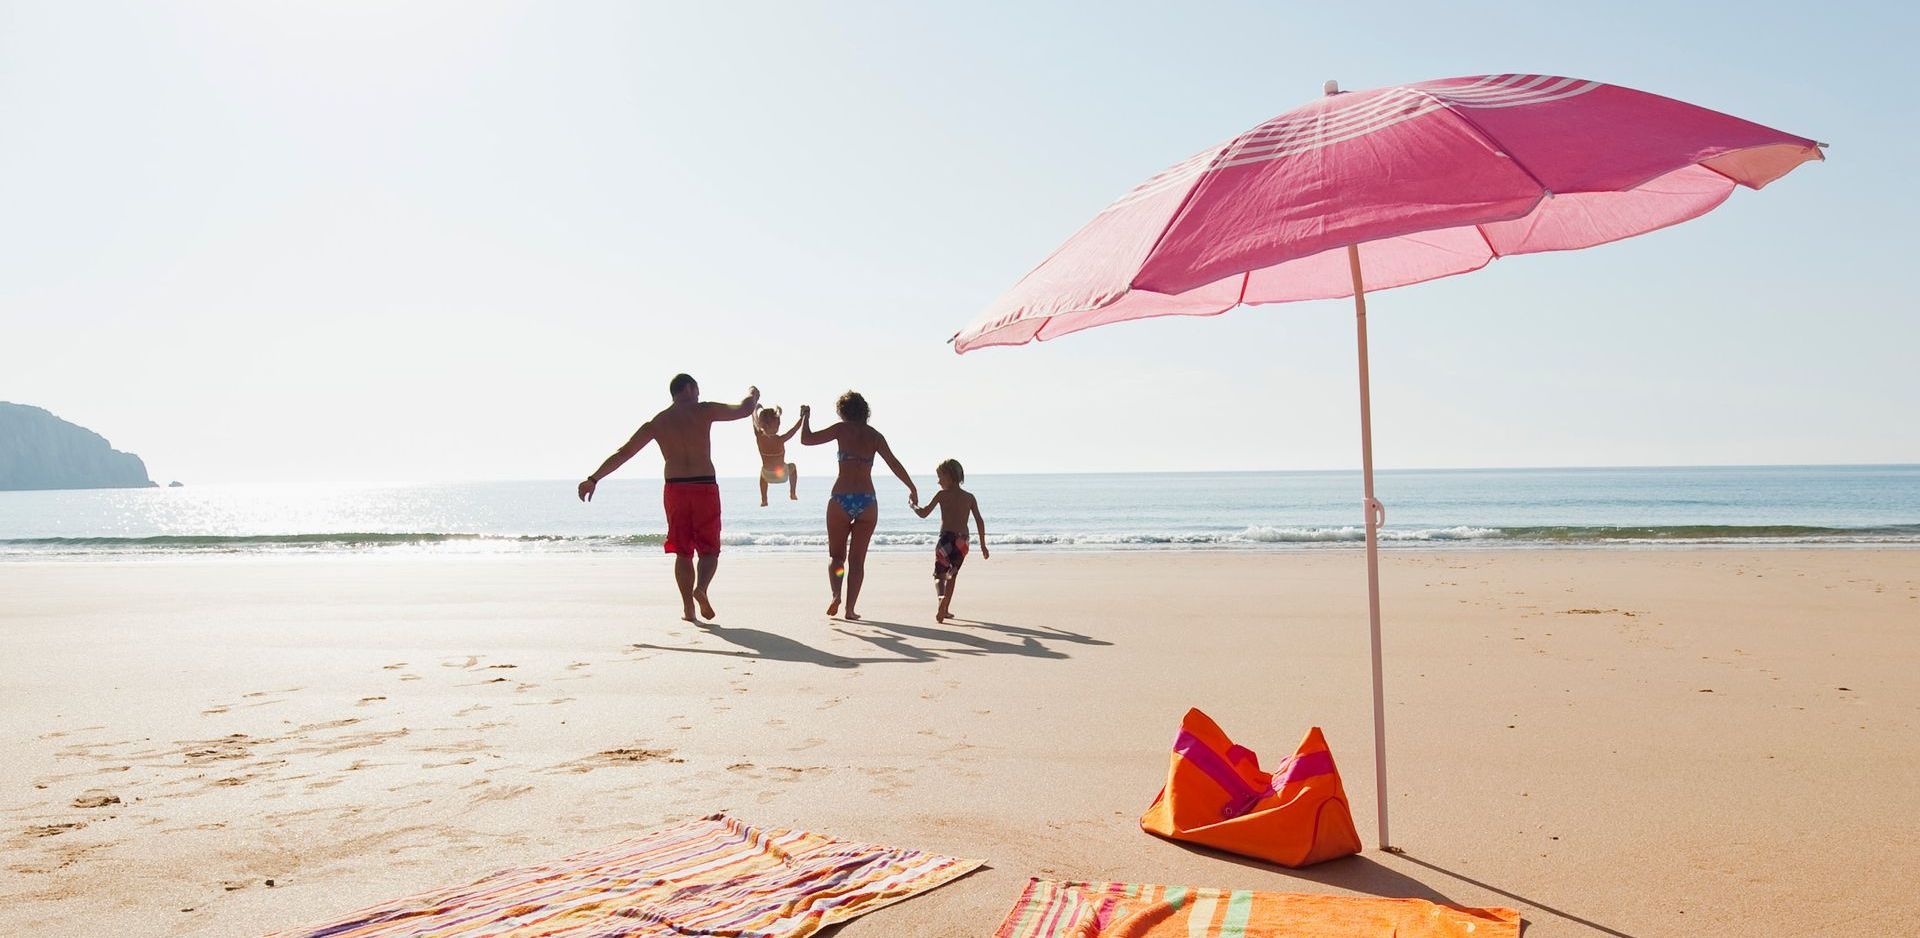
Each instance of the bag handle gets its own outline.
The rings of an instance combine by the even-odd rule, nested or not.
[[[1237,818],[1250,812],[1269,792],[1254,788],[1237,773],[1224,757],[1189,732],[1182,730],[1174,742],[1173,751],[1200,770],[1224,789],[1230,799],[1222,810],[1223,819]]]

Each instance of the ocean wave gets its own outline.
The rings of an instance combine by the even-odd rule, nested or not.
[[[277,534],[216,534],[0,539],[0,557],[144,554],[352,552],[426,550],[447,553],[580,552],[649,548],[658,550],[665,540],[661,534],[566,535],[426,532],[321,532]],[[1381,529],[1380,540],[1387,547],[1551,546],[1873,544],[1920,544],[1920,523],[1855,527],[1784,525],[1549,526],[1490,526],[1462,525]],[[1365,542],[1361,526],[1255,525],[1236,531],[1006,532],[990,535],[993,546],[1043,550],[1351,548]],[[774,551],[822,549],[828,543],[824,533],[735,532],[723,535],[723,547]],[[881,551],[930,548],[937,540],[933,532],[879,532],[871,544]]]
[[[557,535],[503,535],[437,532],[320,532],[289,534],[227,534],[26,538],[0,539],[0,552],[78,553],[83,552],[226,552],[291,550],[361,550],[394,547],[457,546],[491,547],[578,546],[634,546],[663,544],[664,536],[651,534],[584,537]]]

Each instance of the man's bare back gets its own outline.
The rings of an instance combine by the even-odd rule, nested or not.
[[[716,422],[737,419],[737,407],[711,402],[675,402],[642,426],[640,432],[651,432],[652,438],[660,447],[665,462],[665,477],[669,479],[714,476],[715,472],[711,457],[711,425]]]

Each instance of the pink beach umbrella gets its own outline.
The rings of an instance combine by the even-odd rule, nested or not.
[[[1092,327],[1144,317],[1218,314],[1238,306],[1353,296],[1357,320],[1361,446],[1370,620],[1379,844],[1389,850],[1377,547],[1385,510],[1373,493],[1365,292],[1470,272],[1501,256],[1585,248],[1666,227],[1701,215],[1725,201],[1737,185],[1757,190],[1805,162],[1821,159],[1821,143],[1671,99],[1593,81],[1537,75],[1504,74],[1436,80],[1347,94],[1328,81],[1325,96],[1190,157],[1144,182],[1110,205],[951,340],[957,352],[1050,339]]]

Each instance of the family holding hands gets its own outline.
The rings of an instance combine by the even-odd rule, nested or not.
[[[942,524],[935,550],[934,574],[939,604],[935,619],[947,620],[958,572],[970,549],[969,517],[977,528],[982,558],[988,557],[984,522],[974,496],[961,488],[965,470],[952,458],[936,467],[940,491],[923,507],[916,486],[881,434],[869,424],[870,408],[863,396],[850,390],[835,402],[839,421],[816,431],[810,423],[810,406],[801,406],[798,422],[784,433],[779,432],[780,409],[759,407],[759,390],[753,387],[737,406],[700,401],[698,383],[684,373],[669,382],[673,403],[649,420],[577,487],[580,499],[590,502],[598,483],[651,442],[657,443],[665,461],[663,500],[667,523],[664,551],[676,554],[675,573],[683,604],[683,618],[696,622],[716,615],[707,595],[721,548],[721,503],[711,455],[711,425],[751,416],[762,464],[760,475],[761,505],[766,506],[769,487],[787,484],[790,498],[797,500],[797,467],[786,459],[785,444],[798,432],[802,445],[836,444],[838,473],[825,511],[832,599],[826,615],[840,615],[844,593],[846,620],[860,620],[855,609],[862,585],[866,555],[880,516],[872,469],[877,456],[908,489],[909,505],[923,519],[939,508]]]

